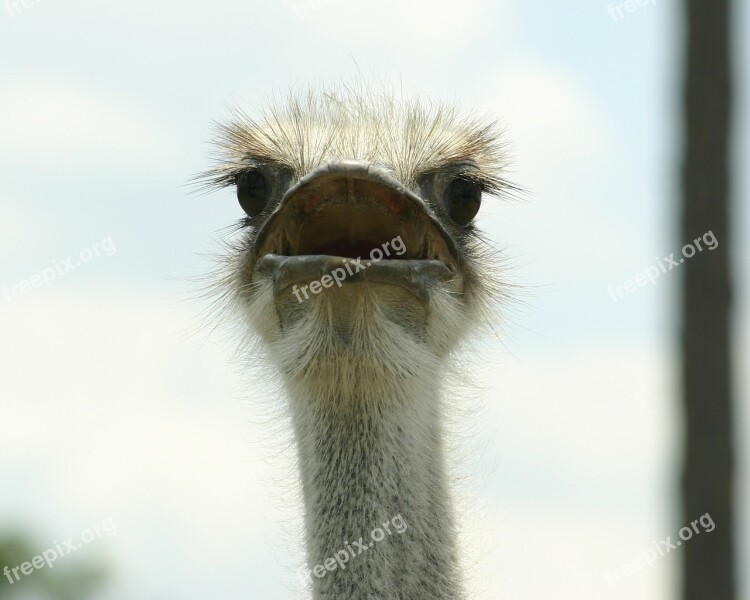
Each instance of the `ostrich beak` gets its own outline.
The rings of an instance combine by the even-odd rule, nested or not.
[[[256,268],[259,273],[273,277],[276,294],[296,283],[320,279],[327,275],[332,276],[338,285],[367,282],[402,286],[420,299],[426,299],[431,286],[450,280],[456,275],[461,254],[453,238],[430,212],[425,201],[384,170],[363,161],[341,160],[331,162],[312,171],[286,192],[278,207],[259,231],[255,244]]]

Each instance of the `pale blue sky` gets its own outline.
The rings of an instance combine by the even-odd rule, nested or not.
[[[265,423],[275,391],[232,370],[231,347],[219,336],[190,335],[202,317],[191,278],[206,272],[220,230],[242,213],[229,190],[196,197],[184,183],[209,165],[210,121],[225,117],[232,102],[252,110],[265,95],[299,86],[374,74],[421,93],[478,107],[503,119],[516,156],[512,179],[529,191],[525,202],[486,201],[478,220],[514,265],[507,277],[526,287],[503,342],[487,340],[476,371],[485,411],[474,427],[482,457],[465,463],[478,491],[460,516],[479,597],[488,600],[556,598],[667,600],[678,563],[673,554],[614,589],[603,576],[683,525],[672,518],[675,450],[679,434],[671,338],[679,269],[613,304],[605,288],[622,283],[682,246],[675,233],[680,19],[675,0],[650,2],[615,23],[604,0],[556,2],[536,0],[396,1],[321,0],[317,9],[302,1],[236,2],[39,0],[11,15],[0,5],[0,284],[13,285],[109,237],[118,248],[9,303],[0,292],[2,407],[0,453],[0,524],[26,523],[44,546],[112,516],[119,532],[80,551],[102,553],[116,562],[119,578],[102,600],[286,599],[292,597],[295,561],[299,561],[296,504],[279,499],[278,485],[293,477],[291,458],[273,447]],[[736,271],[742,283],[737,324],[742,432],[750,430],[747,400],[749,236],[748,45],[739,45],[738,106],[735,238]],[[749,12],[745,3],[735,19],[738,37],[749,38]],[[748,463],[742,462],[744,504],[748,505]],[[741,538],[747,551],[750,531],[746,520]]]

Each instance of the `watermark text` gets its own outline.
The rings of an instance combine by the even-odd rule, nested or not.
[[[4,283],[1,288],[4,297],[10,302],[30,293],[36,288],[43,286],[51,287],[56,279],[103,255],[108,257],[113,255],[116,251],[116,246],[110,236],[93,244],[88,248],[81,250],[77,258],[71,256],[60,260],[53,259],[52,264],[27,278],[13,284]]]
[[[656,280],[662,275],[684,263],[685,259],[693,257],[696,253],[703,251],[702,242],[709,251],[717,248],[719,243],[711,230],[703,235],[684,245],[682,249],[682,256],[679,260],[674,257],[675,253],[671,253],[668,257],[656,259],[657,264],[639,273],[632,279],[626,281],[619,285],[607,287],[607,292],[614,303],[624,299],[624,293],[632,294],[640,287],[648,283],[655,284]]]
[[[53,541],[53,546],[45,550],[40,554],[14,567],[4,566],[3,575],[7,578],[11,585],[21,580],[21,577],[31,575],[34,571],[47,567],[52,569],[57,560],[74,552],[104,535],[111,536],[117,534],[117,527],[111,517],[82,532],[77,540],[71,537],[61,542],[57,540]]]
[[[615,23],[627,16],[626,13],[632,13],[641,7],[647,5],[647,4],[656,5],[656,0],[625,0],[627,1],[614,5],[610,3],[607,7],[607,11]]]
[[[687,542],[695,535],[712,532],[715,528],[715,524],[709,513],[706,513],[678,531],[679,539],[672,542],[672,536],[667,536],[664,540],[652,540],[652,547],[617,568],[605,571],[605,576],[613,588],[626,578],[631,576],[636,572],[645,568],[653,568],[653,564],[660,558],[681,546],[683,541]]]
[[[344,259],[344,267],[339,267],[332,270],[330,274],[325,275],[319,280],[311,282],[309,285],[301,286],[293,285],[292,292],[299,303],[304,302],[300,294],[304,295],[304,300],[309,300],[308,289],[313,294],[319,294],[323,288],[330,288],[335,284],[340,287],[346,278],[360,272],[375,263],[380,261],[386,256],[391,256],[391,249],[398,256],[403,255],[406,251],[405,245],[400,235],[390,241],[387,241],[382,244],[382,250],[379,248],[374,248],[370,253],[370,260],[363,264],[361,256],[355,259]]]
[[[305,572],[307,576],[322,579],[328,572],[332,572],[339,568],[346,569],[349,561],[360,555],[378,543],[385,539],[386,535],[391,536],[395,530],[398,535],[403,533],[409,528],[400,513],[389,521],[383,522],[382,527],[377,527],[370,532],[370,541],[366,542],[364,537],[360,537],[359,540],[350,542],[345,540],[343,543],[344,547],[333,555],[311,569]]]

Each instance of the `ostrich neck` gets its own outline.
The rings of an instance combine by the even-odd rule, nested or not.
[[[455,600],[462,597],[455,547],[455,530],[445,470],[440,397],[440,369],[436,363],[399,373],[383,372],[382,365],[340,358],[316,369],[304,378],[288,381],[304,496],[308,567],[315,600]]]

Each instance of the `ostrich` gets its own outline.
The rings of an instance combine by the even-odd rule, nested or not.
[[[269,103],[257,119],[235,110],[231,122],[218,125],[217,165],[200,177],[208,186],[234,188],[244,215],[220,271],[221,297],[239,313],[253,362],[259,354],[281,378],[290,413],[303,496],[307,562],[315,600],[453,600],[466,597],[456,546],[457,521],[452,508],[444,438],[443,375],[469,337],[493,320],[492,306],[504,294],[487,246],[473,223],[484,195],[502,195],[516,188],[504,178],[505,154],[496,123],[464,115],[452,105],[430,103],[386,90],[354,86],[292,94],[282,102]]]

